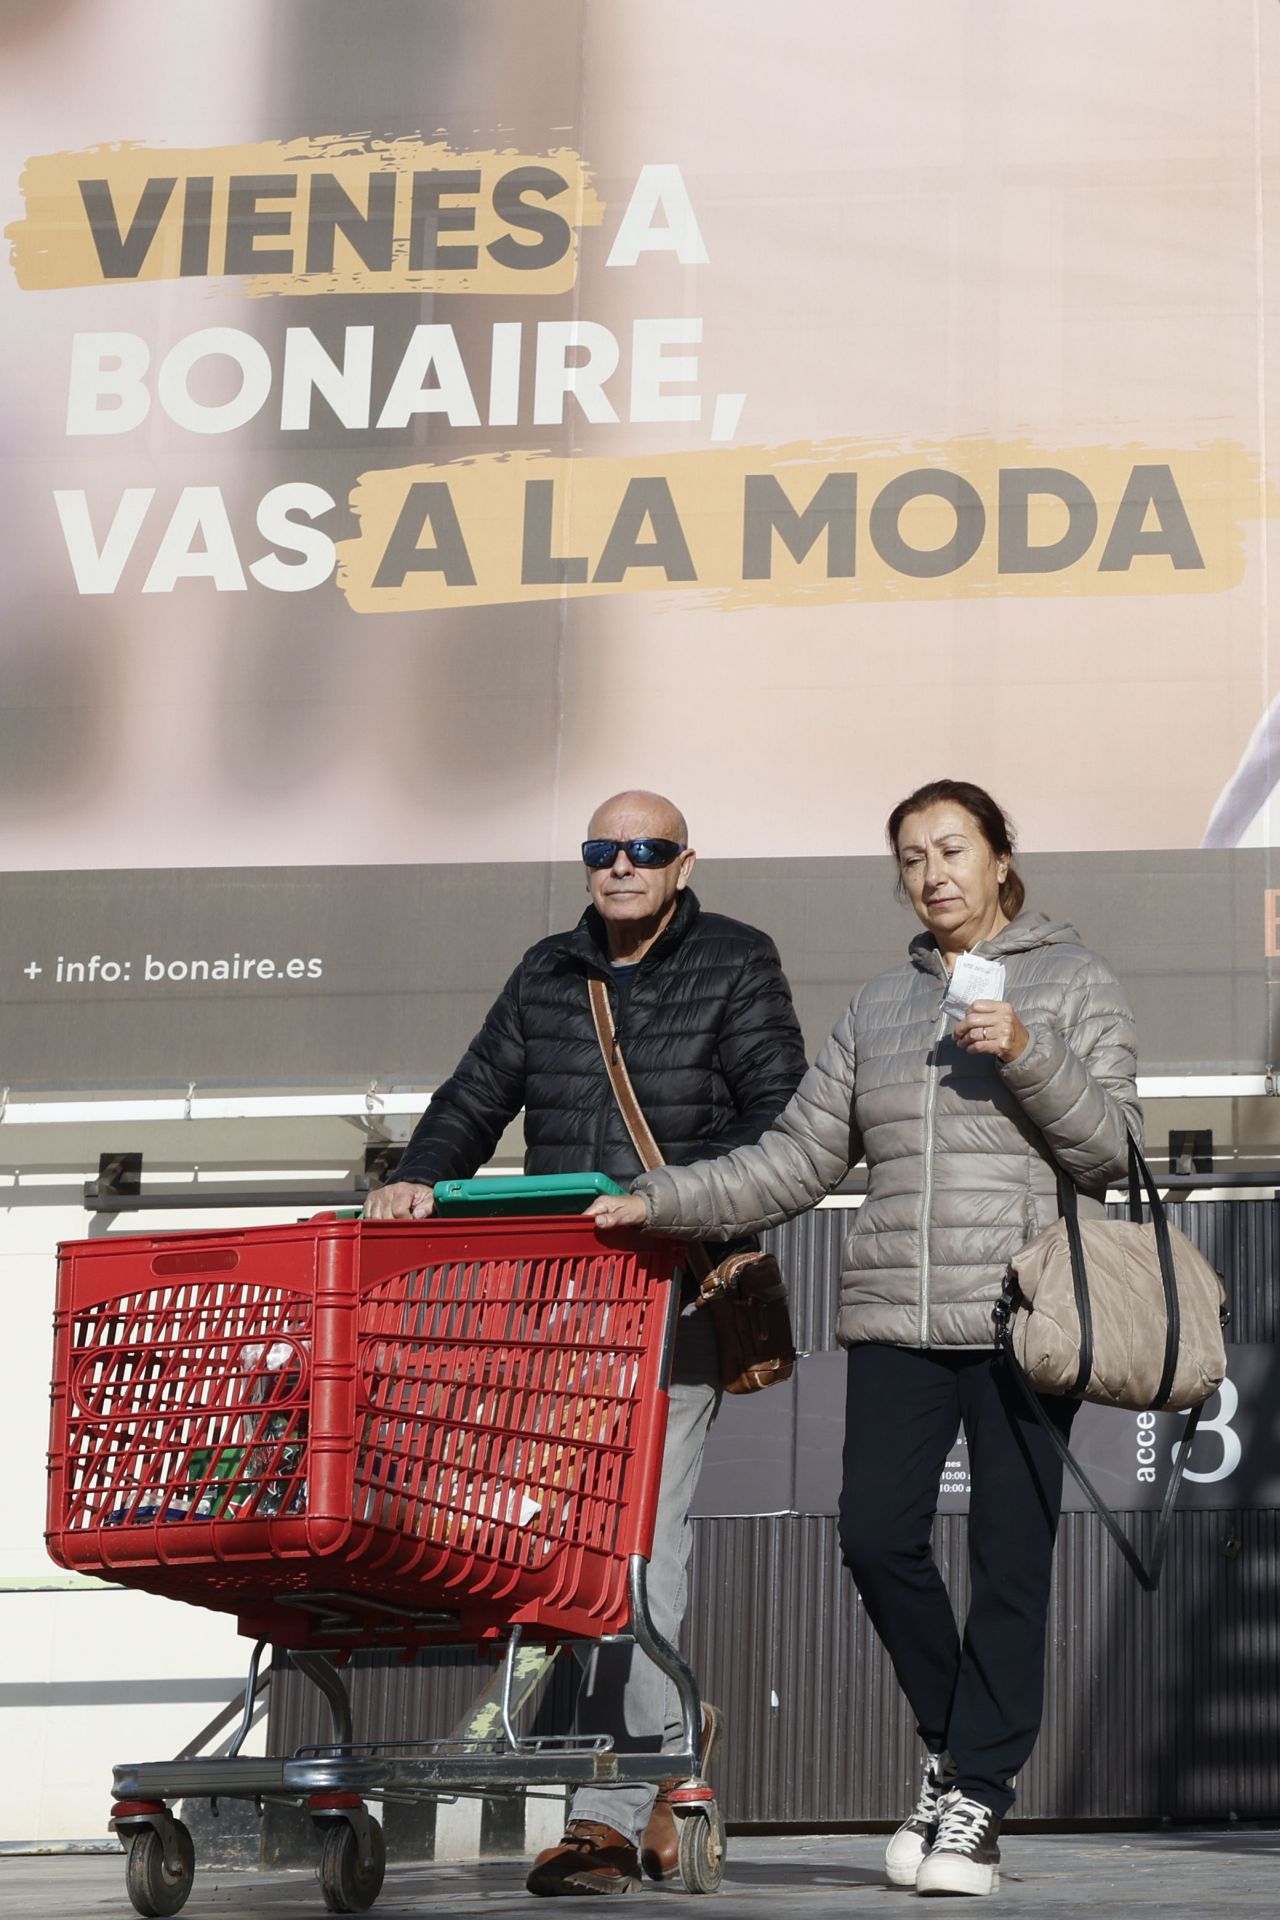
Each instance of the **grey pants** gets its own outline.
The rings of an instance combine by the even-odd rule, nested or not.
[[[669,1416],[648,1580],[649,1607],[658,1632],[674,1645],[686,1610],[690,1537],[688,1513],[695,1492],[705,1440],[720,1400],[718,1355],[710,1311],[685,1307],[679,1327],[670,1391]],[[583,1734],[609,1733],[620,1750],[676,1752],[682,1746],[682,1724],[675,1688],[647,1656],[628,1643],[596,1646],[587,1656],[576,1711],[576,1729]],[[651,1784],[581,1788],[573,1798],[569,1818],[600,1821],[639,1842],[652,1810],[657,1788]]]

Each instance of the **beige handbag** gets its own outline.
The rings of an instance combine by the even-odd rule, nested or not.
[[[774,1256],[749,1250],[728,1255],[715,1265],[699,1242],[687,1243],[686,1260],[701,1284],[698,1305],[711,1311],[717,1339],[721,1385],[726,1392],[740,1394],[756,1392],[790,1378],[796,1358],[785,1284]],[[647,1171],[663,1166],[661,1153],[636,1095],[618,1045],[607,989],[602,979],[593,976],[588,983],[594,1026],[613,1093],[637,1154]]]
[[[1168,1525],[1202,1407],[1226,1377],[1225,1298],[1221,1278],[1184,1234],[1169,1224],[1151,1172],[1134,1139],[1129,1140],[1129,1221],[1080,1220],[1076,1186],[1058,1169],[1060,1220],[1022,1249],[1009,1268],[1002,1296],[994,1310],[997,1344],[1005,1354],[1028,1401],[1144,1586],[1154,1590],[1167,1539]],[[1144,1567],[1039,1403],[1037,1395],[1065,1396],[1137,1411],[1188,1411],[1190,1415],[1168,1485],[1149,1567]],[[1151,1218],[1143,1221],[1142,1190],[1145,1185]]]

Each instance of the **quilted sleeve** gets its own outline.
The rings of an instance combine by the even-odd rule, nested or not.
[[[855,1065],[855,1001],[846,1012],[783,1111],[758,1141],[717,1159],[661,1169],[639,1176],[632,1189],[646,1198],[648,1225],[692,1239],[722,1238],[775,1225],[805,1210],[833,1188],[863,1153],[853,1117]]]
[[[1000,1069],[1004,1080],[1063,1167],[1082,1187],[1100,1189],[1123,1182],[1127,1174],[1129,1133],[1141,1141],[1142,1113],[1136,1090],[1137,1039],[1134,1018],[1123,991],[1105,960],[1091,954],[1065,995],[1064,1019],[1060,1026],[1036,1025],[1022,1056]]]

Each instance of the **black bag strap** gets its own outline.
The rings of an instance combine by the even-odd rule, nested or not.
[[[1145,1187],[1159,1263],[1166,1310],[1166,1338],[1162,1372],[1151,1409],[1162,1409],[1172,1392],[1180,1339],[1180,1307],[1166,1212],[1151,1170],[1132,1133],[1128,1137],[1128,1187],[1130,1220],[1136,1224],[1143,1224],[1142,1192]],[[1077,1187],[1069,1175],[1056,1160],[1059,1211],[1066,1229],[1080,1333],[1080,1366],[1069,1393],[1076,1396],[1082,1395],[1092,1372],[1093,1354],[1092,1318],[1082,1236],[1079,1228]]]
[[[1079,1330],[1079,1362],[1077,1374],[1069,1390],[1071,1396],[1078,1397],[1082,1394],[1092,1373],[1093,1357],[1093,1339],[1091,1307],[1078,1214],[1078,1193],[1073,1181],[1061,1166],[1057,1165],[1058,1206],[1067,1236]]]
[[[1139,1584],[1147,1591],[1156,1590],[1165,1555],[1175,1503],[1203,1408],[1190,1411],[1160,1511],[1149,1564],[1143,1562],[1051,1419],[1013,1350],[1008,1306],[996,1310],[997,1344],[1025,1400],[1107,1530]],[[1148,1164],[1132,1132],[1128,1138],[1128,1209],[1131,1222],[1142,1225],[1144,1189],[1155,1241],[1166,1308],[1166,1340],[1162,1372],[1151,1410],[1163,1408],[1173,1388],[1180,1338],[1180,1309],[1165,1207]],[[1080,1365],[1069,1395],[1081,1396],[1091,1375],[1093,1360],[1092,1317],[1076,1184],[1056,1160],[1059,1211],[1066,1231],[1080,1331]]]
[[[1053,1422],[1049,1419],[1041,1400],[1014,1353],[1007,1315],[998,1315],[998,1347],[1034,1415],[1047,1432],[1065,1467],[1069,1470],[1098,1515],[1143,1590],[1154,1593],[1158,1585],[1168,1543],[1174,1507],[1201,1414],[1199,1405],[1188,1414],[1185,1431],[1177,1452],[1160,1511],[1149,1563],[1145,1565]]]

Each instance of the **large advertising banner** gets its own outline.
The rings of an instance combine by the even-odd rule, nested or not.
[[[944,773],[988,784],[1017,821],[1034,897],[1111,955],[1138,1000],[1146,1070],[1265,1068],[1280,1051],[1280,641],[1274,619],[1280,13],[1200,0],[967,0],[548,0],[517,8],[482,0],[225,0],[10,6],[0,29],[0,185],[10,257],[2,278],[0,636],[0,1078],[13,1085],[429,1080],[446,1071],[524,944],[580,911],[574,853],[594,804],[630,784],[671,792],[710,866],[703,897],[776,932],[815,1042],[857,979],[898,957],[908,932],[882,852],[885,815],[918,782]]]

